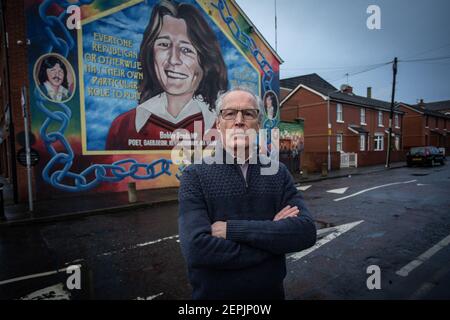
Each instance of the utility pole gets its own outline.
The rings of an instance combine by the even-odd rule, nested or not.
[[[393,83],[392,87],[391,106],[390,110],[389,127],[388,145],[387,147],[386,168],[390,168],[390,159],[392,140],[392,134],[393,116],[394,110],[395,90],[396,85],[397,65],[398,60],[396,56],[394,59],[393,66]]]

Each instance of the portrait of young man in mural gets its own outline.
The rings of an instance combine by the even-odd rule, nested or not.
[[[39,71],[37,76],[39,89],[48,99],[54,102],[63,102],[68,100],[72,95],[72,91],[69,85],[68,72],[67,68],[64,62],[60,58],[55,55],[49,55],[44,57],[40,64]],[[73,83],[73,80],[70,82]]]
[[[138,107],[119,115],[113,122],[107,135],[106,150],[126,150],[131,148],[128,143],[130,139],[141,139],[158,140],[177,129],[186,129],[190,132],[194,132],[194,121],[201,121],[204,132],[213,127],[215,119],[215,109],[214,102],[219,92],[227,90],[228,84],[227,69],[221,51],[219,43],[213,31],[198,9],[191,4],[163,1],[154,7],[140,47],[139,59],[142,65],[143,77],[139,84],[140,98]],[[152,149],[163,149],[157,146]]]

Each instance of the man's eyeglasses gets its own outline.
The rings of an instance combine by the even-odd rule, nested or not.
[[[237,115],[240,111],[244,120],[254,120],[258,117],[259,111],[258,109],[244,109],[240,110],[236,109],[224,109],[220,111],[220,114],[224,120],[235,120],[237,116]]]

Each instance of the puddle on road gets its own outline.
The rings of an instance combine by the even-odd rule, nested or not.
[[[365,258],[366,263],[373,264],[378,264],[380,262],[380,258],[374,256],[370,256]]]
[[[372,233],[365,236],[365,238],[380,238],[384,236],[385,232],[375,232],[377,233]]]
[[[428,173],[413,173],[410,175],[415,176],[426,176],[430,174]]]
[[[336,226],[332,223],[331,223],[324,221],[319,220],[315,220],[316,227],[318,230],[321,229],[333,227]]]

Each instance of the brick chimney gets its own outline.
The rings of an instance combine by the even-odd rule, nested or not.
[[[418,106],[422,109],[425,109],[425,104],[423,99],[420,99],[419,104],[418,102]]]
[[[353,94],[353,89],[350,85],[344,84],[342,85],[341,86],[341,90],[343,93],[352,94]]]
[[[372,98],[372,87],[367,87],[367,98]]]

